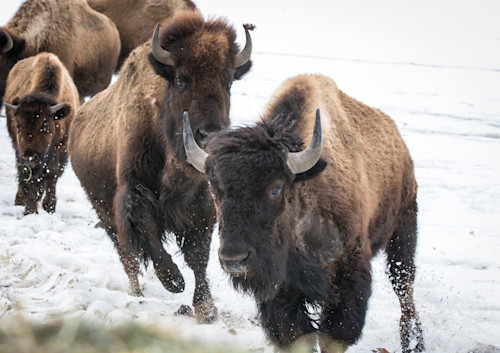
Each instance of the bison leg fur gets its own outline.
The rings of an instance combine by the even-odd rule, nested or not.
[[[417,352],[421,352],[425,350],[421,326],[414,302],[413,293],[413,284],[415,276],[415,268],[414,259],[416,247],[417,229],[417,223],[416,219],[417,211],[416,202],[404,211],[400,228],[395,231],[386,249],[387,257],[387,271],[395,292],[399,299],[402,313],[400,323],[400,332],[402,348],[404,353]]]
[[[289,347],[296,344],[303,344],[307,341],[302,340],[302,338],[316,332],[309,317],[305,298],[300,291],[292,288],[282,288],[279,292],[273,299],[259,304],[258,306],[261,317],[262,325],[266,332],[268,337],[279,347]]]
[[[371,293],[371,268],[369,259],[363,259],[362,253],[353,252],[343,257],[343,264],[342,277],[336,280],[338,288],[339,299],[338,303],[328,305],[324,308],[322,317],[319,328],[319,331],[330,337],[330,339],[341,344],[353,344],[360,338],[365,321],[368,302]]]
[[[132,293],[140,294],[138,275],[140,271],[140,257],[147,261],[152,260],[157,276],[165,288],[175,294],[184,290],[184,280],[177,266],[172,260],[171,256],[164,250],[162,243],[163,229],[156,210],[154,193],[138,183],[134,188],[122,187],[118,189],[115,204],[115,217],[118,228],[117,241],[119,253],[126,272],[129,277]]]
[[[193,305],[196,319],[200,323],[212,323],[217,319],[218,313],[213,300],[206,274],[210,251],[211,235],[212,225],[204,224],[186,231],[184,234],[181,232],[176,232],[177,236],[177,241],[180,246],[185,261],[189,267],[193,270],[195,279],[195,286],[193,298]]]
[[[34,180],[25,180],[24,173],[20,171],[18,175],[19,177],[19,187],[16,196],[15,205],[24,205],[25,207],[24,215],[38,213],[38,208],[37,203],[41,198],[44,191],[43,185],[43,181],[39,180],[40,179]]]
[[[58,175],[52,170],[47,174],[46,174],[44,178],[45,184],[45,196],[42,203],[42,206],[45,211],[49,213],[54,213],[55,211],[57,199],[56,201],[56,184],[58,179]]]

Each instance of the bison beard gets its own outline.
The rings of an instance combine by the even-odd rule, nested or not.
[[[343,351],[361,337],[371,290],[371,259],[380,249],[387,253],[388,274],[401,305],[400,335],[403,353],[424,351],[424,341],[413,299],[414,261],[416,242],[416,184],[411,157],[392,120],[381,112],[354,100],[339,90],[333,81],[321,75],[301,75],[286,81],[272,97],[259,123],[254,126],[219,132],[210,137],[205,153],[197,146],[190,131],[189,120],[185,118],[184,143],[188,160],[199,171],[205,173],[215,196],[220,236],[219,259],[223,268],[229,273],[236,288],[254,294],[263,326],[269,338],[279,346],[287,346],[299,340],[314,345],[316,335],[322,352]],[[314,110],[321,107],[322,123],[318,111],[314,120]],[[303,152],[302,145],[305,140],[311,141]],[[315,316],[309,312],[310,307],[318,309]]]

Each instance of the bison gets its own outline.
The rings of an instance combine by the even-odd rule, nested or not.
[[[42,204],[44,210],[50,213],[54,212],[56,207],[56,182],[63,172],[68,159],[67,142],[71,122],[74,115],[79,106],[79,95],[71,77],[66,69],[56,55],[49,53],[42,53],[19,61],[11,70],[7,80],[5,99],[7,118],[7,127],[15,150],[19,185],[15,200],[15,205],[25,205],[25,214],[37,213],[37,203],[45,192],[45,197]]]
[[[318,336],[322,352],[343,351],[360,338],[371,292],[371,258],[380,250],[386,250],[388,273],[401,305],[400,335],[404,352],[422,352],[424,345],[420,325],[413,301],[414,262],[417,234],[417,189],[411,157],[393,121],[380,111],[360,103],[339,90],[332,80],[322,75],[301,75],[288,80],[275,92],[260,121],[254,126],[211,134],[205,149],[199,147],[193,137],[187,112],[185,116],[185,147],[189,162],[207,177],[215,198],[220,238],[219,259],[223,269],[229,274],[235,288],[253,295],[257,303],[262,325],[270,339],[279,346],[287,346],[299,339],[307,341]]]
[[[11,68],[21,59],[36,55],[41,52],[50,52],[57,55],[70,73],[77,87],[81,98],[97,93],[109,85],[117,62],[120,49],[120,40],[116,27],[110,19],[90,8],[85,0],[26,0],[6,26],[0,27],[0,107],[5,91],[6,79]]]
[[[117,69],[119,69],[132,50],[150,39],[157,23],[162,21],[167,18],[171,17],[176,13],[183,10],[196,10],[195,4],[189,0],[145,0],[141,1],[133,0],[87,0],[88,4],[94,9],[108,16],[115,24],[120,35],[121,45],[121,49],[117,65]]]
[[[183,291],[185,284],[182,274],[162,245],[167,233],[173,233],[188,266],[195,272],[195,286],[193,304],[198,322],[210,322],[217,317],[206,275],[212,231],[215,223],[215,211],[206,179],[187,164],[182,139],[182,111],[189,111],[192,117],[197,141],[203,144],[208,135],[229,125],[230,92],[231,84],[249,71],[251,64],[251,39],[246,25],[246,46],[239,52],[235,31],[224,19],[204,20],[199,12],[185,11],[163,22],[162,30],[156,29],[151,43],[146,43],[134,50],[124,64],[115,83],[85,103],[76,116],[70,137],[70,157],[74,170],[98,215],[101,223],[116,246],[134,295],[142,294],[138,279],[141,258],[146,265],[151,258],[157,276],[166,289],[174,293]]]

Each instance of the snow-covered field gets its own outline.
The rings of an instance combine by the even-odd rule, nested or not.
[[[302,73],[320,73],[330,76],[348,94],[387,113],[396,121],[414,159],[419,187],[419,241],[417,259],[416,301],[421,318],[428,352],[500,352],[500,107],[500,3],[496,0],[465,1],[437,0],[361,0],[263,1],[197,0],[204,15],[225,16],[238,28],[238,39],[243,42],[244,34],[241,24],[249,22],[258,26],[252,34],[254,44],[253,69],[244,80],[233,84],[232,125],[248,124],[256,120],[267,99],[285,78]],[[40,214],[23,217],[23,208],[13,205],[17,186],[14,157],[2,110],[0,121],[0,324],[9,325],[19,314],[36,324],[75,317],[87,321],[116,325],[128,320],[170,328],[181,335],[207,341],[224,340],[254,351],[273,352],[254,318],[256,313],[252,299],[235,293],[216,260],[217,239],[214,235],[209,273],[213,294],[221,316],[214,325],[197,325],[193,319],[173,315],[181,304],[190,304],[194,285],[192,273],[178,254],[175,245],[169,247],[187,280],[186,291],[180,295],[167,292],[150,269],[142,278],[144,297],[139,298],[128,295],[128,281],[114,248],[103,230],[95,227],[97,218],[70,166],[58,184],[58,203],[56,213],[49,216],[40,208]],[[398,324],[399,304],[384,273],[383,255],[373,260],[374,284],[363,338],[347,352],[366,352],[381,346],[391,352],[400,351]],[[22,1],[14,0],[0,4],[0,26],[6,23]]]

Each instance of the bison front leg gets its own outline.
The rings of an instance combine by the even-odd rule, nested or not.
[[[172,292],[177,293],[184,290],[184,280],[177,266],[172,260],[171,256],[165,251],[162,244],[163,230],[158,213],[157,202],[153,192],[140,184],[133,187],[119,187],[115,201],[115,217],[117,225],[117,243],[121,260],[129,279],[133,294],[141,295],[138,277],[140,270],[140,259],[152,260],[157,276],[166,289]]]
[[[369,259],[365,259],[362,252],[356,250],[351,253],[343,255],[341,269],[337,274],[334,282],[338,289],[338,293],[339,297],[335,304],[327,304],[324,308],[319,328],[319,331],[329,337],[330,341],[335,343],[335,347],[346,347],[356,342],[361,335],[365,320],[368,302],[371,292],[371,269]],[[321,351],[330,352],[327,346]]]
[[[304,350],[312,352],[316,342],[316,338],[313,334],[315,330],[308,315],[308,310],[306,306],[306,300],[303,294],[299,290],[291,288],[281,288],[275,297],[271,300],[258,304],[262,325],[268,337],[274,344],[278,346],[280,351],[293,351],[300,346],[308,349]]]
[[[56,184],[58,179],[58,175],[55,170],[49,169],[44,177],[45,189],[45,196],[42,203],[42,206],[45,211],[49,213],[54,213],[56,208],[57,199],[56,198]]]
[[[217,309],[214,304],[207,278],[206,271],[208,263],[210,250],[211,237],[213,222],[204,223],[183,232],[176,232],[177,240],[183,254],[185,260],[189,267],[193,270],[195,279],[195,288],[193,296],[193,305],[196,318],[199,323],[212,323],[217,319],[218,315]]]
[[[34,167],[19,165],[18,168],[18,184],[19,182],[18,190],[16,195],[15,204],[18,205],[24,205],[25,207],[24,215],[38,213],[37,203],[40,199],[43,193],[43,182],[40,177],[35,178],[34,173],[38,170],[34,169],[40,167]]]

